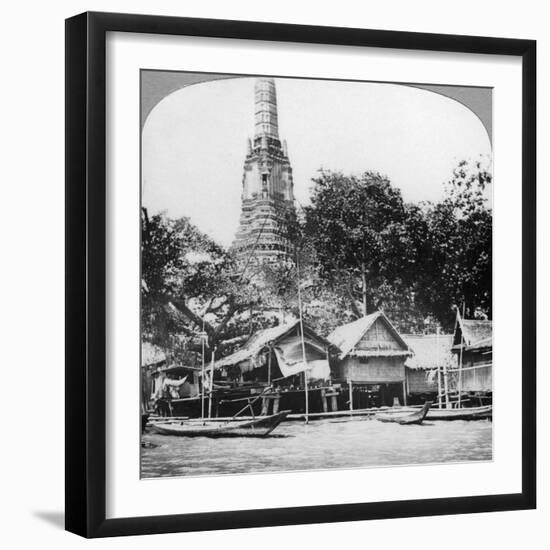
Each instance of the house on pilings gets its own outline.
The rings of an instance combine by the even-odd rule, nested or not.
[[[166,366],[167,362],[167,357],[163,350],[159,347],[149,342],[143,341],[141,345],[141,409],[142,413],[146,413],[153,405],[152,400],[152,396],[154,392],[155,382],[155,373],[160,369]]]
[[[406,342],[383,312],[379,311],[337,328],[327,338],[335,347],[340,349],[338,360],[332,371],[333,382],[340,383],[345,390],[342,394],[347,401],[340,403],[340,408],[358,409],[374,406],[390,406],[397,402],[407,404],[405,362],[412,354]]]
[[[335,396],[331,386],[331,365],[339,350],[305,323],[303,325],[303,346],[300,320],[290,322],[256,332],[241,348],[229,356],[219,359],[215,364],[215,381],[218,380],[218,386],[230,384],[225,391],[219,390],[219,404],[224,407],[224,414],[229,414],[230,397],[247,391],[251,394],[265,392],[267,386],[271,388],[257,405],[258,412],[269,413],[287,409],[297,413],[305,412],[305,390],[307,382],[309,405],[309,412],[321,412],[331,409],[336,410]]]
[[[453,343],[454,334],[416,334],[403,336],[413,354],[405,363],[405,367],[409,404],[423,403],[427,400],[437,401],[439,392],[444,392],[443,368],[447,371],[456,367],[456,360],[451,350]],[[438,376],[438,368],[440,371]]]
[[[485,396],[492,394],[492,320],[473,320],[463,319],[457,315],[452,350],[456,360],[455,367],[458,373],[457,386],[457,391],[468,393],[478,397]]]

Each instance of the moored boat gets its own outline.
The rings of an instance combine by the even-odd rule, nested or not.
[[[412,413],[400,414],[381,414],[376,416],[376,419],[382,422],[389,422],[398,423],[402,425],[421,424],[430,409],[432,402],[428,400],[422,407],[421,409]]]
[[[273,415],[244,420],[231,419],[226,421],[214,420],[185,420],[178,422],[171,422],[153,423],[152,426],[157,433],[164,435],[168,435],[190,437],[208,437],[212,438],[229,437],[264,437],[270,434],[286,417],[290,411],[286,410]]]
[[[427,416],[427,420],[475,420],[492,418],[492,405],[486,405],[486,406],[463,408],[451,408],[447,409],[443,408],[431,408]]]
[[[473,420],[488,419],[492,418],[492,405],[485,405],[487,406],[454,408],[441,408],[431,407],[426,415],[426,420],[443,420],[447,421],[456,420]],[[384,411],[384,415],[393,416],[400,416],[406,413],[411,413],[420,410],[416,407],[404,407],[400,408],[389,409]]]

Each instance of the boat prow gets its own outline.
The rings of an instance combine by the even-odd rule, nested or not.
[[[389,414],[383,415],[379,415],[375,418],[382,422],[390,422],[397,423],[403,425],[417,424],[421,424],[426,416],[432,404],[432,401],[427,401],[419,411],[408,414],[400,415]]]

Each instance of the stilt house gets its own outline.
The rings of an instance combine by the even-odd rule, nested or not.
[[[304,323],[304,338],[302,342],[300,321],[291,322],[257,332],[236,352],[216,362],[215,367],[222,379],[233,380],[238,387],[250,387],[252,391],[265,392],[265,386],[272,386],[261,402],[261,413],[266,414],[280,410],[288,409],[295,413],[305,413],[307,404],[307,412],[318,412],[330,410],[337,410],[337,393],[333,390],[331,382],[331,358],[336,350],[331,343]],[[259,389],[252,390],[253,386]],[[304,363],[304,352],[306,359]]]
[[[155,373],[160,369],[166,365],[166,356],[162,349],[155,345],[148,342],[142,342],[141,351],[141,403],[142,411],[149,410],[151,403],[151,397],[154,392],[155,380]]]
[[[406,404],[406,387],[405,360],[412,355],[407,344],[383,312],[379,311],[337,328],[328,337],[328,341],[341,350],[338,363],[333,370],[333,380],[340,382],[349,389],[349,408],[377,405],[393,405],[398,399],[401,404]]]
[[[454,333],[452,351],[455,356],[456,366],[459,370],[461,377],[459,389],[464,392],[477,392],[488,393],[492,392],[492,320],[467,320],[458,316]]]
[[[456,366],[454,355],[451,351],[453,340],[453,334],[423,334],[419,335],[405,335],[404,339],[414,354],[405,361],[407,385],[407,393],[413,400],[422,396],[437,396],[439,389],[437,371],[438,367],[443,367],[450,369]]]
[[[329,354],[332,344],[304,323],[304,350],[302,346],[301,330],[299,321],[295,320],[275,327],[262,330],[254,334],[239,350],[228,356],[216,361],[215,369],[220,370],[222,376],[240,382],[255,381],[269,384],[302,374],[307,368],[309,381],[322,380],[328,380],[330,376]],[[306,364],[302,359],[305,350]]]

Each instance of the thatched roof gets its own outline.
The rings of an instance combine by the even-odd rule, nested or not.
[[[396,356],[411,355],[407,344],[382,311],[378,311],[350,323],[338,327],[327,337],[330,342],[341,350],[340,360],[351,354],[357,355],[374,356]],[[382,321],[394,338],[402,347],[402,351],[385,349],[364,351],[355,351],[355,347],[362,338],[378,319]]]
[[[256,357],[271,343],[275,344],[279,340],[296,328],[299,323],[299,319],[294,321],[256,332],[239,350],[228,356],[216,361],[215,367],[219,368],[236,365],[242,362]],[[317,340],[326,347],[332,347],[331,343],[321,336],[315,333],[311,328],[304,324],[304,333],[310,337]]]
[[[492,320],[469,320],[458,317],[453,340],[453,350],[459,350],[463,344],[466,351],[490,348],[492,347]]]
[[[166,356],[161,348],[149,342],[142,342],[141,351],[141,367],[147,367],[157,365],[165,361],[166,361]]]
[[[404,335],[403,337],[414,354],[406,360],[405,366],[414,370],[421,369],[430,369],[445,365],[450,366],[454,365],[455,361],[451,351],[453,340],[453,334],[443,334],[439,335],[433,334],[425,335]]]

